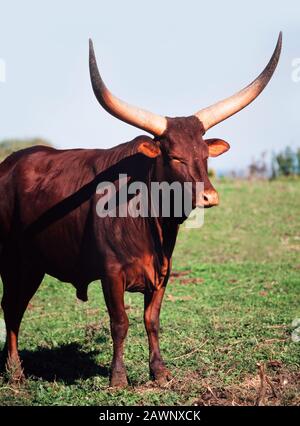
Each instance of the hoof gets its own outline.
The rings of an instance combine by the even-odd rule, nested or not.
[[[168,369],[164,367],[165,368],[160,368],[155,371],[152,370],[151,372],[151,376],[158,385],[163,386],[167,384],[172,378],[172,376]]]
[[[120,388],[124,388],[128,386],[128,382],[127,378],[126,373],[122,372],[116,372],[112,374],[110,380],[110,387]]]
[[[25,379],[24,370],[23,370],[21,362],[19,358],[8,358],[6,362],[5,368],[6,370],[6,376],[9,382],[14,384],[23,382]]]

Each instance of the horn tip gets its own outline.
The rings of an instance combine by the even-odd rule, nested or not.
[[[282,31],[280,31],[279,34],[275,50],[276,53],[277,51],[278,58],[278,60],[281,53],[282,47]]]
[[[95,55],[94,51],[93,42],[91,38],[89,38],[89,57],[90,63],[94,60],[95,62]]]

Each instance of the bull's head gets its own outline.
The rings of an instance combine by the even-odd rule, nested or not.
[[[96,61],[92,41],[90,41],[90,57],[89,61],[92,86],[96,97],[103,108],[116,117],[130,124],[146,131],[155,136],[152,140],[143,140],[138,148],[139,152],[149,157],[162,156],[166,173],[168,180],[204,183],[204,191],[200,193],[194,201],[194,205],[209,207],[217,205],[219,201],[217,192],[209,180],[207,170],[207,157],[215,157],[227,151],[231,147],[228,143],[220,139],[212,139],[204,140],[203,136],[207,130],[241,110],[252,102],[264,89],[273,75],[280,56],[282,40],[282,34],[280,33],[275,50],[269,62],[261,74],[249,85],[234,95],[197,112],[192,116],[180,118],[167,118],[130,105],[114,96],[106,87],[100,75]]]

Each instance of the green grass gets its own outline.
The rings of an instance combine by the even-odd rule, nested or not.
[[[130,324],[125,356],[130,385],[126,390],[114,390],[108,387],[108,375],[112,349],[108,317],[99,283],[91,283],[89,290],[89,303],[77,302],[73,287],[47,276],[25,315],[20,335],[21,354],[28,377],[25,383],[15,386],[0,378],[0,405],[116,405],[149,404],[153,405],[198,404],[254,404],[259,393],[260,382],[257,363],[265,365],[267,374],[276,394],[268,384],[264,404],[299,404],[300,398],[299,380],[300,344],[291,340],[292,321],[300,316],[300,181],[250,182],[216,182],[221,198],[221,206],[205,212],[204,228],[191,230],[181,229],[174,256],[173,270],[178,272],[171,280],[168,286],[161,314],[161,350],[174,378],[166,387],[159,387],[149,381],[147,343],[143,323],[143,297],[138,294],[126,294]]]

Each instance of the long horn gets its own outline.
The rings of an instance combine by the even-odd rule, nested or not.
[[[264,89],[270,80],[277,66],[281,51],[282,41],[282,32],[280,32],[275,50],[269,62],[261,74],[249,85],[237,93],[230,97],[216,103],[206,108],[199,111],[195,115],[202,123],[206,131],[207,130],[217,124],[243,109],[253,101]]]
[[[167,118],[154,114],[150,112],[130,105],[116,97],[107,89],[100,75],[97,64],[92,41],[90,38],[89,43],[89,64],[91,81],[94,93],[97,99],[104,109],[117,118],[127,123],[144,130],[156,136],[160,136],[166,129],[167,125]]]

